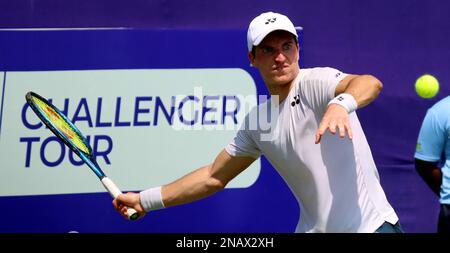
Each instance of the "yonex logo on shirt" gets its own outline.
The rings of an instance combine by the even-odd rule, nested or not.
[[[294,99],[295,100],[291,102],[291,106],[294,107],[295,105],[300,103],[299,95],[297,95],[293,97]]]

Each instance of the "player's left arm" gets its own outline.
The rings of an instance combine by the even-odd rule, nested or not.
[[[345,99],[350,100],[354,99],[354,101],[348,101],[352,102],[354,109],[364,107],[375,99],[379,94],[382,88],[382,83],[375,77],[371,75],[349,75],[340,81],[335,90],[335,95],[337,99],[341,95]],[[344,138],[347,131],[349,139],[353,139],[353,135],[351,127],[349,123],[349,108],[336,103],[330,103],[327,109],[316,133],[316,144],[320,142],[321,138],[325,133],[327,129],[334,135],[338,129],[340,138]]]

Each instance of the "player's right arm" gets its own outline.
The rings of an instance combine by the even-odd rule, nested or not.
[[[187,203],[206,197],[222,189],[234,178],[249,166],[256,159],[249,157],[235,157],[231,156],[224,150],[222,150],[213,163],[198,169],[169,184],[162,187],[162,197],[165,208],[166,207]]]
[[[161,199],[164,207],[168,207],[188,203],[211,195],[221,190],[234,178],[251,165],[257,158],[242,156],[230,156],[227,151],[222,150],[218,155],[212,164],[199,168],[171,183],[161,187]],[[113,205],[119,213],[127,219],[126,207],[132,207],[137,210],[141,217],[149,210],[145,210],[140,198],[140,193],[129,193],[120,195],[113,201]]]

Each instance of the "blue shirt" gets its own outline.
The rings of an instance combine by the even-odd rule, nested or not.
[[[423,121],[420,131],[416,148],[415,158],[425,161],[432,162],[437,162],[445,164],[441,167],[442,173],[442,182],[440,194],[440,203],[446,204],[450,204],[450,127],[450,95],[438,102],[429,109]]]

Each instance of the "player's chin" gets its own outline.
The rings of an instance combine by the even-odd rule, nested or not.
[[[290,82],[291,80],[289,76],[287,75],[276,75],[271,79],[273,79],[273,83],[277,85],[284,85]]]

